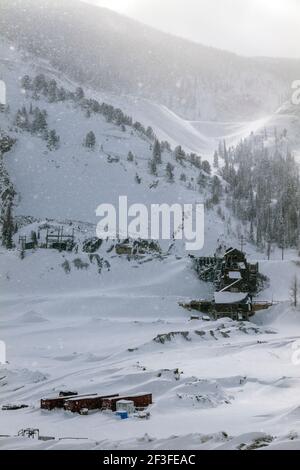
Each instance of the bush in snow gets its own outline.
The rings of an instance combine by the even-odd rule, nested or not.
[[[166,174],[168,182],[173,182],[174,180],[174,167],[169,161],[166,166]]]
[[[134,156],[132,152],[130,151],[128,152],[127,161],[132,162],[133,162],[134,158]]]
[[[95,135],[93,131],[90,131],[86,136],[84,142],[84,146],[90,149],[94,149],[96,144],[96,139]]]
[[[68,260],[66,260],[61,264],[63,265],[61,265],[67,275],[68,274],[71,272],[71,268],[70,264]]]
[[[88,269],[89,265],[88,263],[84,262],[79,258],[77,258],[73,260],[73,263],[76,269]]]
[[[50,151],[55,150],[57,150],[59,147],[60,137],[57,135],[55,130],[50,130],[48,134],[47,147]]]

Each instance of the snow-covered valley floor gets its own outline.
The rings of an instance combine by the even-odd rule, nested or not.
[[[16,252],[1,253],[2,272],[1,285],[1,337],[7,344],[7,363],[0,368],[0,403],[24,403],[30,406],[24,410],[0,411],[0,435],[9,436],[0,438],[0,448],[121,448],[233,448],[263,445],[282,448],[300,446],[299,367],[293,363],[293,345],[299,338],[300,313],[291,309],[287,301],[289,280],[285,277],[281,279],[280,303],[268,311],[256,315],[251,323],[240,323],[225,319],[216,321],[190,320],[190,313],[178,306],[178,301],[209,296],[209,284],[201,283],[195,276],[186,258],[171,257],[142,264],[117,257],[112,263],[112,270],[96,276],[91,270],[73,271],[68,275],[59,266],[63,260],[63,254],[50,250],[40,250],[20,260]],[[153,392],[154,404],[150,407],[151,419],[146,421],[136,418],[120,421],[112,414],[92,412],[86,417],[59,410],[50,412],[39,409],[39,399],[66,389],[75,390],[81,393],[128,393]],[[41,435],[54,436],[55,440],[45,442],[15,437],[19,430],[28,427],[39,428]],[[300,268],[288,260],[282,269],[290,273]],[[168,335],[163,342],[156,336],[171,332],[188,332],[188,335]],[[268,271],[269,262],[262,263],[262,271]],[[179,381],[173,371],[178,368],[181,373]],[[271,295],[268,290],[261,297]]]

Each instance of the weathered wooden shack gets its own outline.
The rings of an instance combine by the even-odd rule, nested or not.
[[[115,397],[111,398],[107,398],[103,399],[102,405],[102,409],[108,409],[106,410],[116,411],[117,402],[121,400],[128,400],[133,402],[135,407],[138,408],[145,408],[152,404],[152,396],[151,392],[146,394],[140,394],[128,396]]]
[[[98,396],[100,395],[90,396],[90,395],[78,397],[73,397],[66,400],[64,404],[64,409],[71,412],[76,413],[80,413],[84,409],[91,410],[102,409],[103,405],[103,400],[115,397],[114,398],[118,399],[119,394],[111,394],[113,395]]]
[[[50,248],[55,249],[62,251],[72,251],[74,244],[75,239],[74,234],[74,229],[73,227],[72,234],[73,235],[70,235],[64,234],[64,227],[60,227],[54,232],[49,232],[49,229],[47,229],[46,240],[46,248]]]
[[[252,264],[247,261],[245,253],[235,248],[229,248],[224,255],[219,282],[217,287],[221,290],[226,287],[233,292],[249,292],[254,293],[257,291],[259,268],[258,263]]]
[[[65,402],[69,399],[74,398],[78,398],[81,396],[79,395],[67,395],[69,396],[64,396],[45,398],[41,399],[40,405],[41,409],[51,410],[56,409],[63,409],[64,407]],[[97,394],[92,394],[88,396],[94,396]]]
[[[235,248],[231,247],[228,249],[227,249],[223,257],[223,258],[227,265],[246,262],[246,259],[245,254],[241,251]]]

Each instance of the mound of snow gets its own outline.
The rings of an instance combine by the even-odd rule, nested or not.
[[[42,315],[34,311],[29,311],[20,316],[18,320],[21,323],[42,323],[48,321]]]
[[[9,386],[12,389],[16,389],[25,385],[30,384],[36,384],[44,381],[49,377],[46,375],[39,371],[34,371],[27,369],[16,369],[0,368],[0,388]]]

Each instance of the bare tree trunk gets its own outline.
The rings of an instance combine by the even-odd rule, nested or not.
[[[292,282],[291,293],[291,295],[292,305],[296,308],[298,304],[298,279],[296,275],[295,276]]]
[[[267,248],[267,254],[268,260],[270,260],[271,254],[271,247],[272,249],[271,241],[268,241]]]

